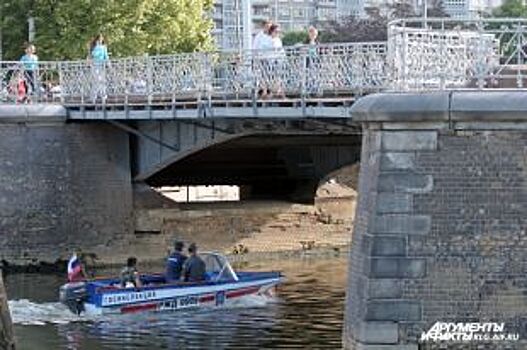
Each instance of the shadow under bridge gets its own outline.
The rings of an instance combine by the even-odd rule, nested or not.
[[[193,120],[148,121],[131,124],[113,123],[134,135],[132,143],[132,160],[135,182],[139,184],[145,183],[151,187],[209,185],[240,185],[240,199],[273,199],[278,198],[301,202],[312,202],[319,183],[331,172],[342,167],[359,161],[361,144],[361,133],[360,126],[354,124],[348,119],[321,119],[289,120],[233,119],[199,121]]]

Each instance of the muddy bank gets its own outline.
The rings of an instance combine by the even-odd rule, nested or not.
[[[250,263],[263,263],[267,262],[274,263],[278,261],[284,261],[302,259],[312,259],[345,257],[349,252],[349,246],[326,246],[313,248],[309,250],[298,250],[267,252],[255,252],[243,254],[228,254],[226,255],[233,266],[238,268]],[[22,273],[51,274],[62,275],[66,276],[67,272],[67,260],[58,260],[53,263],[40,262],[40,263],[25,265],[4,264],[0,266],[3,275]],[[97,262],[97,260],[88,260],[85,264],[88,274],[92,277],[96,277],[101,275],[100,271],[121,268],[124,263],[115,264],[111,264],[104,262]],[[159,272],[164,269],[166,256],[161,258],[139,262],[139,268],[144,272]]]
[[[281,201],[254,201],[191,203],[174,203],[170,206],[152,209],[136,208],[133,225],[135,229],[131,234],[124,235],[121,233],[107,236],[105,245],[86,244],[80,247],[86,255],[87,265],[96,267],[121,266],[129,256],[135,256],[144,265],[160,264],[172,249],[174,240],[197,243],[201,251],[215,251],[241,259],[272,259],[276,256],[280,257],[305,254],[311,251],[341,251],[350,245],[357,194],[353,188],[358,168],[353,166],[331,175],[319,188],[313,205],[297,204]],[[32,256],[14,261],[0,260],[0,267],[8,273],[19,272],[64,273],[71,252],[63,251],[59,254],[55,255]]]

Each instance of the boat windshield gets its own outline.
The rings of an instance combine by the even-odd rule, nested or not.
[[[232,268],[226,257],[222,255],[217,253],[208,252],[204,252],[199,254],[201,258],[202,258],[206,265],[206,273],[210,276],[211,280],[215,282],[222,281],[238,281],[238,277]]]

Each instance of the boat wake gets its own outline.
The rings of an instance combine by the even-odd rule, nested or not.
[[[78,322],[87,321],[93,319],[86,316],[79,316],[72,314],[66,306],[58,302],[40,303],[36,303],[26,299],[19,300],[9,300],[9,306],[12,318],[14,324],[27,325],[63,324],[74,322]]]

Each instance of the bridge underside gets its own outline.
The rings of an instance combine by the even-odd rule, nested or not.
[[[316,133],[306,134],[293,133],[276,135],[270,134],[257,134],[238,137],[206,147],[181,157],[175,156],[173,161],[166,162],[154,172],[136,176],[137,181],[144,182],[153,187],[196,185],[239,185],[241,198],[286,198],[301,202],[311,202],[314,198],[319,182],[331,172],[341,167],[358,162],[360,155],[361,135],[355,128],[347,134],[337,135],[331,133],[318,135]]]

